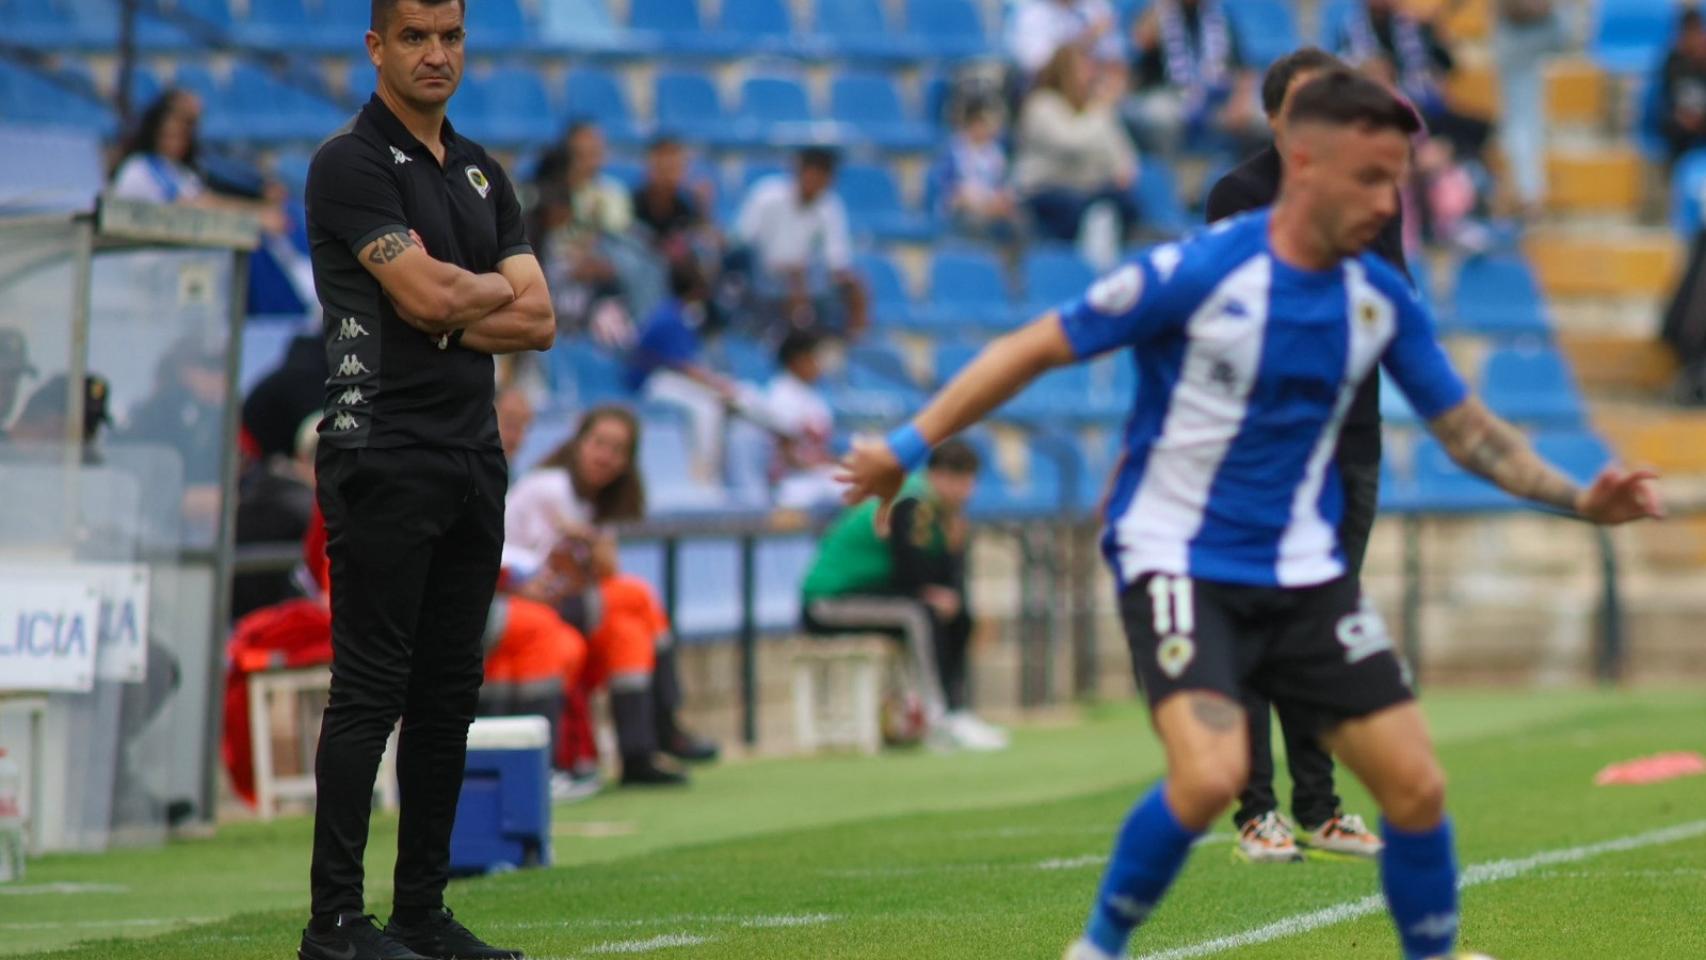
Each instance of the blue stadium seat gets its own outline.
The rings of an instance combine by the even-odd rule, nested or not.
[[[116,46],[118,37],[118,21],[115,4],[108,0],[33,0],[21,4],[13,3],[6,27],[6,39],[17,44],[45,49],[110,50]]]
[[[1655,163],[1669,161],[1670,145],[1663,132],[1662,126],[1664,119],[1662,115],[1665,105],[1665,89],[1656,70],[1643,74],[1638,81],[1635,125],[1633,133],[1636,144],[1647,159]]]
[[[1491,352],[1483,369],[1481,393],[1488,406],[1502,416],[1514,421],[1552,427],[1574,427],[1581,423],[1583,416],[1582,398],[1564,356],[1557,349],[1546,348],[1502,348]]]
[[[328,52],[345,52],[365,58],[363,38],[370,21],[370,4],[341,2],[337,0],[310,0],[311,4],[317,1],[317,8],[312,9],[313,14],[321,24],[321,50]]]
[[[254,142],[273,142],[294,140],[319,142],[335,130],[346,118],[343,111],[317,96],[286,83],[272,72],[248,63],[239,63],[233,68],[224,107],[219,116],[219,137]]]
[[[1082,364],[1073,364],[1048,371],[1029,384],[1022,392],[1002,407],[999,416],[1040,426],[1089,419],[1092,396],[1092,380],[1089,368]]]
[[[604,175],[611,177],[630,190],[638,187],[644,178],[645,172],[642,164],[638,161],[626,160],[610,160],[605,163],[602,171]]]
[[[1694,149],[1678,160],[1672,173],[1671,196],[1671,224],[1682,239],[1691,240],[1703,227],[1703,209],[1706,205],[1706,149]]]
[[[930,273],[930,324],[937,329],[1004,328],[1010,327],[1015,313],[1000,266],[993,254],[981,251],[939,251],[932,261]]]
[[[566,77],[564,101],[569,120],[590,119],[596,122],[612,144],[631,145],[642,141],[643,132],[635,121],[624,89],[618,77],[609,71],[594,66],[570,69]]]
[[[495,52],[535,48],[538,44],[538,30],[529,21],[517,0],[478,0],[467,5],[465,22],[469,43],[473,49]]]
[[[1577,483],[1585,486],[1591,483],[1602,469],[1614,461],[1613,453],[1598,436],[1586,431],[1551,431],[1539,433],[1534,439],[1535,448],[1538,453]]]
[[[833,79],[830,89],[831,119],[856,130],[860,138],[885,148],[899,150],[920,150],[929,148],[935,141],[936,133],[933,127],[914,118],[902,103],[899,92],[890,78],[881,74],[861,72],[841,74]]]
[[[335,49],[350,42],[350,38],[336,39],[310,11],[306,0],[248,0],[249,16],[235,25],[235,34],[241,43],[270,49],[303,52],[321,52]]]
[[[1515,509],[1520,504],[1515,498],[1489,483],[1464,471],[1452,460],[1438,440],[1429,435],[1418,439],[1414,451],[1412,476],[1407,486],[1400,479],[1396,493],[1413,508],[1426,512],[1472,512]]]
[[[845,204],[855,233],[870,234],[884,240],[903,241],[923,241],[934,235],[934,224],[931,219],[904,206],[892,174],[885,167],[863,164],[847,164],[838,171],[835,189]]]
[[[968,59],[990,54],[992,47],[979,12],[969,0],[907,0],[907,35],[920,43],[931,57],[945,59]]]
[[[314,152],[307,149],[287,149],[274,152],[272,166],[272,175],[291,191],[292,196],[299,198],[304,195],[307,176]]]
[[[1595,61],[1606,70],[1616,73],[1632,74],[1656,70],[1673,33],[1680,9],[1675,0],[1598,0],[1594,7],[1589,34],[1588,49]]]
[[[162,86],[158,75],[151,69],[140,63],[132,67],[130,96],[133,114],[139,113],[154,101],[162,91]]]
[[[1538,284],[1526,261],[1517,256],[1482,256],[1466,260],[1459,270],[1453,295],[1453,306],[1450,328],[1491,336],[1524,336],[1547,337],[1550,332]]]
[[[1035,247],[1026,253],[1021,265],[1021,272],[1025,301],[1033,313],[1055,307],[1081,296],[1095,280],[1094,270],[1071,247]]]
[[[364,105],[375,91],[377,80],[376,70],[364,56],[349,61],[345,72],[344,87],[346,99]],[[457,105],[453,99],[451,109],[454,110]]]
[[[78,92],[70,86],[64,86],[33,70],[0,61],[0,121],[19,121],[84,130],[109,138],[117,132],[116,119],[104,103]]]
[[[1010,509],[1018,513],[1043,516],[1052,515],[1075,506],[1078,488],[1067,480],[1067,474],[1081,475],[1086,469],[1076,445],[1053,435],[1033,435],[1026,446],[1026,468],[1019,482],[1007,485],[1005,498]],[[996,471],[992,463],[983,471],[982,476],[993,475]]]
[[[761,384],[769,381],[776,371],[775,350],[762,342],[733,333],[726,333],[719,337],[711,351],[719,360],[717,367],[738,380]]]
[[[950,380],[974,358],[978,355],[985,344],[977,341],[955,340],[957,341],[938,341],[935,345],[933,353],[933,370],[935,383],[938,388]]]
[[[712,57],[737,56],[741,51],[736,39],[725,34],[708,32],[702,20],[697,0],[634,0],[630,8],[630,31],[666,55]]]
[[[1257,69],[1264,69],[1274,61],[1302,45],[1297,22],[1291,4],[1277,0],[1236,0],[1226,5],[1226,14],[1235,25],[1243,60]]]
[[[547,373],[554,395],[566,402],[574,402],[585,407],[603,402],[631,400],[631,394],[627,387],[625,366],[622,361],[603,350],[586,342],[570,338],[561,338],[547,355]]]
[[[801,55],[808,51],[802,48],[812,46],[809,38],[803,35],[795,37],[791,16],[783,0],[725,0],[721,5],[719,29],[748,55]]]
[[[204,64],[192,62],[180,62],[175,69],[170,85],[175,88],[190,91],[202,99],[204,110],[210,113],[223,106],[225,98],[224,87]]]
[[[876,329],[906,329],[912,326],[916,318],[915,304],[902,275],[890,259],[878,252],[856,255],[856,269],[864,280],[872,303],[873,325]]]
[[[850,386],[875,389],[889,388],[909,391],[917,388],[904,358],[895,345],[882,343],[861,343],[850,348],[847,355],[846,380]]]
[[[792,77],[774,74],[756,74],[746,78],[741,87],[739,104],[735,114],[735,134],[741,141],[756,146],[802,145],[819,142],[822,138],[821,132],[814,131],[814,116],[808,93],[802,82]]]
[[[1158,157],[1148,157],[1141,162],[1136,190],[1141,219],[1140,226],[1144,232],[1165,237],[1176,237],[1188,231],[1195,224],[1183,205],[1175,172],[1167,161]]]
[[[1348,19],[1357,13],[1360,7],[1359,0],[1324,0],[1317,8],[1318,45],[1331,52],[1338,52]]]
[[[654,90],[655,120],[658,130],[689,140],[724,145],[735,141],[729,118],[724,111],[716,88],[708,77],[699,73],[683,71],[664,71],[656,75]]]
[[[558,125],[542,80],[535,71],[522,67],[498,67],[487,76],[466,76],[457,97],[455,122],[475,140],[492,145],[541,145],[553,139],[558,133]]]
[[[656,44],[628,30],[615,22],[605,0],[553,0],[540,6],[538,32],[540,45],[553,51],[593,57],[628,57],[657,52]]]
[[[140,50],[152,52],[181,52],[201,46],[200,39],[226,38],[230,36],[230,13],[223,0],[192,0],[187,4],[176,4],[174,14],[180,10],[188,18],[193,18],[194,26],[187,26],[174,15],[169,17],[153,12],[146,3],[139,5],[135,25],[135,42]],[[117,4],[110,4],[115,12]]]
[[[814,30],[819,43],[832,56],[845,60],[912,61],[923,58],[927,52],[925,44],[916,37],[901,35],[890,23],[879,0],[818,0]]]

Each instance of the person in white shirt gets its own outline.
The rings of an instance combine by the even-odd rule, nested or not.
[[[1123,69],[1125,46],[1114,7],[1106,0],[1021,0],[1010,22],[1008,34],[1009,53],[1027,78],[1035,76],[1061,47],[1071,44],[1085,49],[1097,64],[1112,69]]]
[[[167,89],[143,112],[131,137],[127,140],[107,192],[112,197],[162,204],[177,204],[234,210],[256,216],[267,234],[282,234],[290,228],[282,207],[282,189],[270,184],[267,200],[258,202],[220,196],[209,189],[198,172],[196,164],[199,147],[197,136],[202,109],[200,98],[185,89]]]
[[[772,467],[776,479],[774,505],[789,509],[807,510],[837,504],[845,487],[835,480],[836,458],[831,446],[834,428],[834,412],[817,385],[823,374],[822,352],[823,336],[813,331],[791,331],[778,348],[779,374],[769,383],[764,397],[770,425],[778,432]]]
[[[855,338],[868,324],[866,288],[852,269],[852,245],[847,213],[833,186],[838,159],[833,149],[810,146],[799,153],[795,176],[777,175],[761,179],[751,187],[737,216],[734,233],[736,241],[750,250],[756,291],[766,307],[777,306],[790,326],[838,329]]]

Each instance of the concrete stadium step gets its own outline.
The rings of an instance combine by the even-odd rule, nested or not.
[[[1548,206],[1551,211],[1563,213],[1586,212],[1614,212],[1632,219],[1639,211],[1643,194],[1644,161],[1633,147],[1619,145],[1602,147],[1555,147],[1547,151]]]
[[[1670,293],[1682,264],[1683,250],[1668,230],[1630,226],[1618,231],[1600,227],[1590,231],[1574,230],[1567,225],[1549,225],[1534,232],[1524,241],[1524,249],[1534,266],[1544,292],[1551,298],[1661,296]]]

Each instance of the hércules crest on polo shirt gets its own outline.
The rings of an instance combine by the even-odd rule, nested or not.
[[[485,175],[477,166],[469,165],[465,170],[466,178],[483,199],[487,197],[491,188],[490,182]]]

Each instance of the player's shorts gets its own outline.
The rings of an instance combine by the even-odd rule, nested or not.
[[[1207,690],[1237,701],[1246,687],[1276,702],[1288,702],[1314,712],[1323,728],[1414,699],[1408,669],[1398,656],[1380,615],[1363,601],[1357,581],[1346,576],[1318,586],[1302,588],[1259,587],[1153,574],[1142,577],[1120,595],[1121,611],[1139,685],[1152,708],[1181,690]]]

